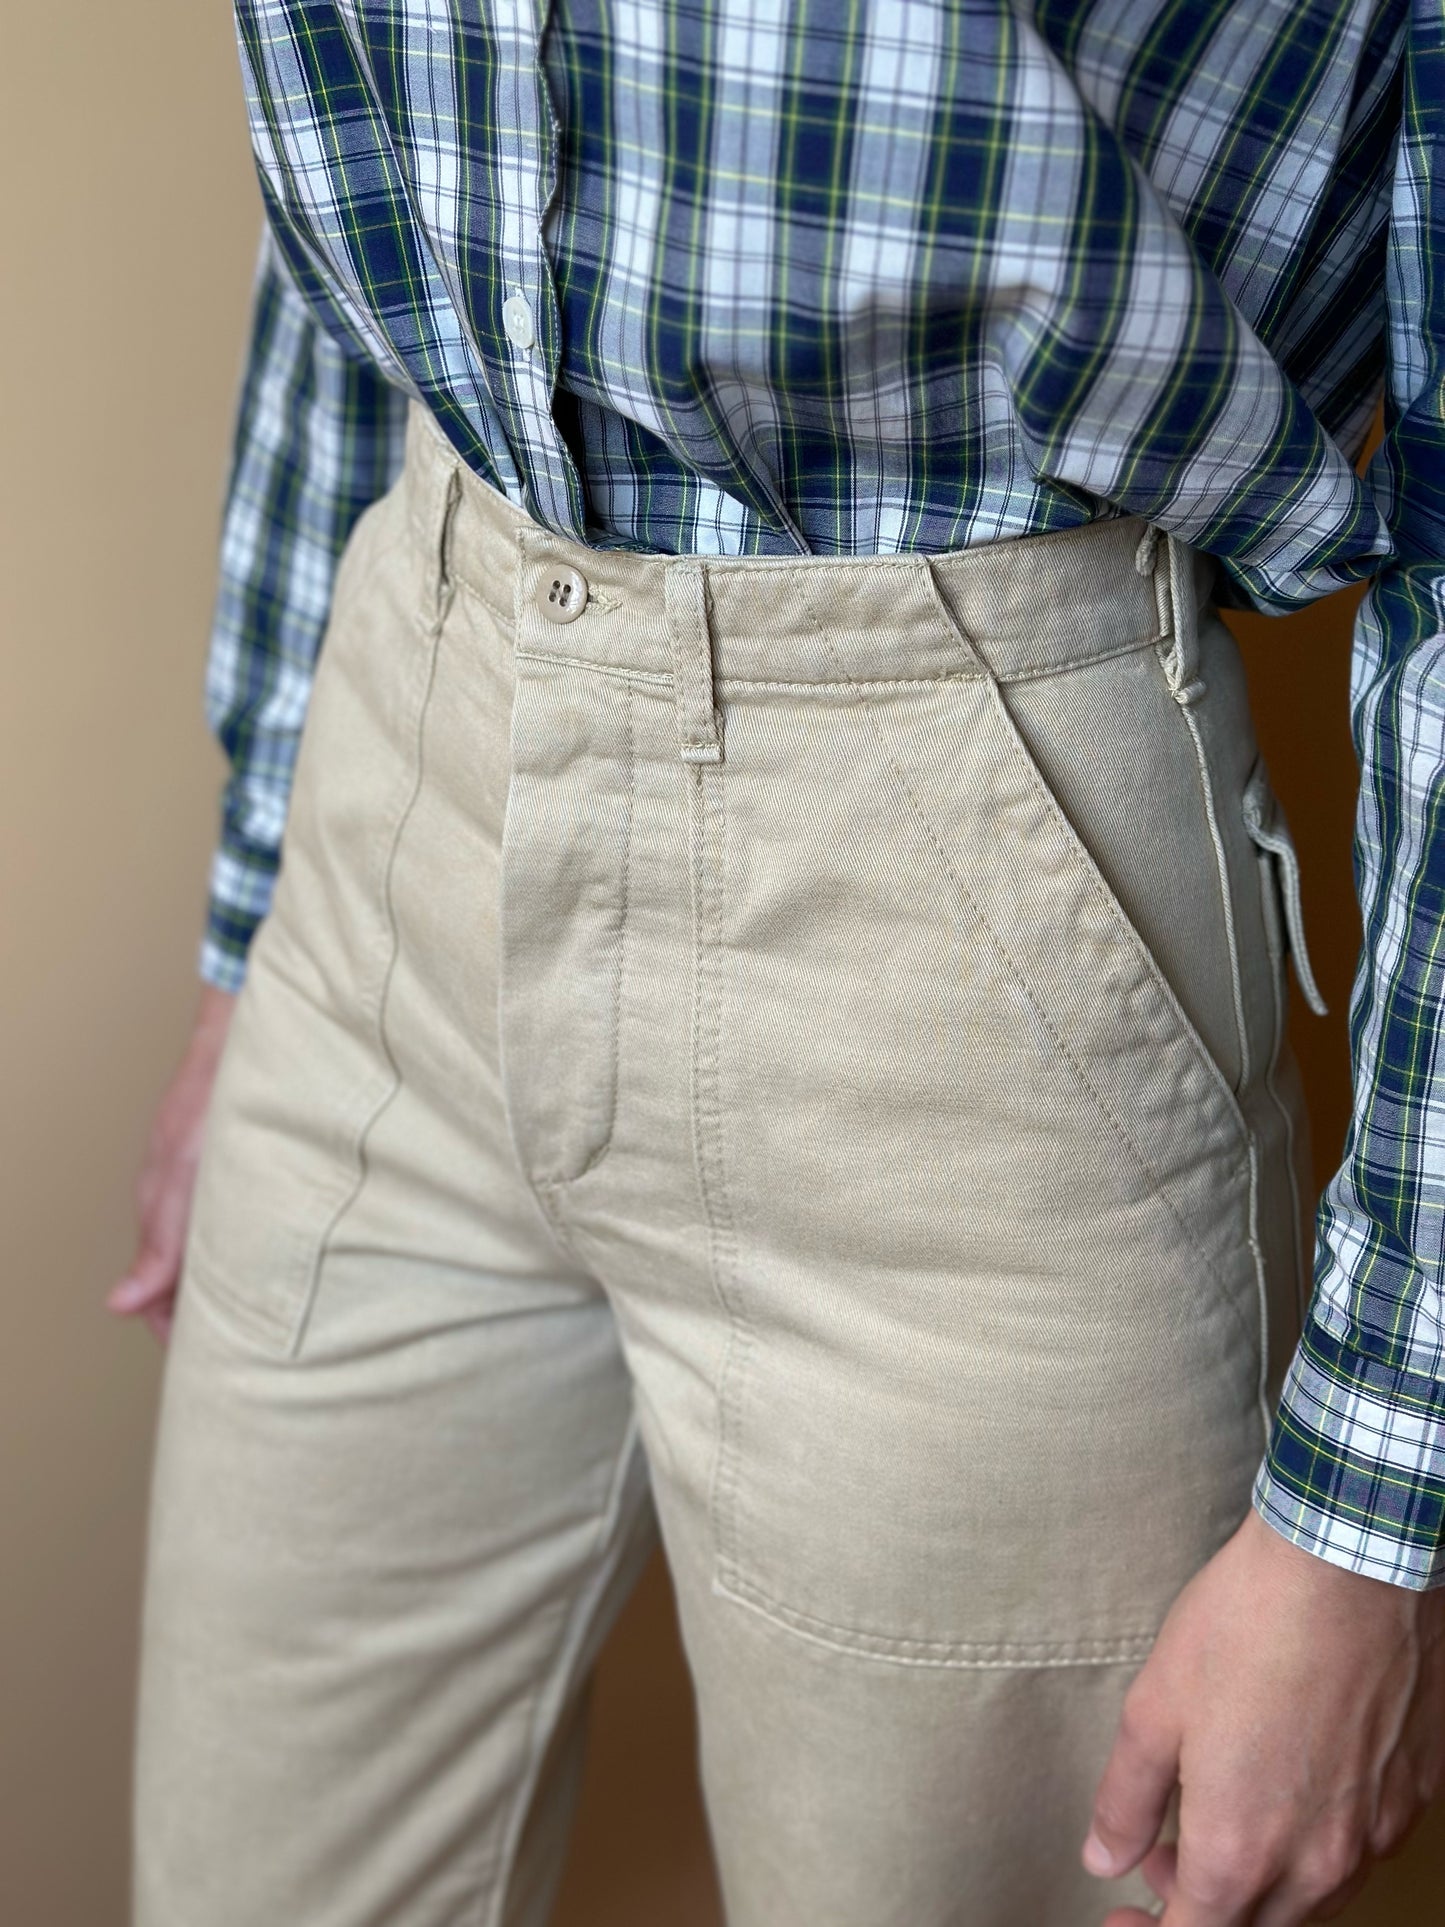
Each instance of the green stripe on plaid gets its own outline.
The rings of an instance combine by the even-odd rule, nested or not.
[[[1335,1562],[1392,1582],[1419,1588],[1445,1583],[1445,1385],[1355,1351],[1311,1320],[1295,1357],[1253,1496],[1258,1510],[1280,1532]]]

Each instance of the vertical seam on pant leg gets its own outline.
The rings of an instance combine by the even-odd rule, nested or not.
[[[313,1311],[321,1270],[333,1237],[360,1194],[368,1174],[367,1149],[371,1133],[396,1096],[401,1084],[401,1071],[388,1034],[388,1011],[400,946],[400,929],[396,914],[394,894],[395,869],[403,838],[422,791],[425,773],[425,730],[434,688],[440,640],[452,598],[451,585],[442,582],[427,628],[427,659],[424,684],[412,735],[413,772],[410,790],[393,830],[381,878],[389,944],[387,961],[378,998],[375,1025],[377,1045],[391,1073],[387,1088],[378,1098],[356,1132],[353,1143],[354,1175],[350,1186],[333,1211],[318,1241],[287,1353],[292,1357],[299,1355]]]
[[[1270,1429],[1270,1414],[1268,1404],[1268,1384],[1271,1341],[1266,1268],[1259,1229],[1260,1178],[1258,1140],[1256,1133],[1251,1130],[1249,1137],[1249,1241],[1256,1274],[1258,1313],[1258,1352],[1257,1402],[1263,1432],[1262,1445],[1267,1442]]]
[[[1240,1091],[1246,1090],[1252,1069],[1239,942],[1238,922],[1234,910],[1233,884],[1218,814],[1212,776],[1200,729],[1191,703],[1177,704],[1192,740],[1200,774],[1207,821],[1218,873],[1231,978],[1231,989],[1240,1053]],[[1268,1385],[1271,1334],[1269,1321],[1268,1282],[1259,1225],[1260,1159],[1257,1133],[1252,1127],[1247,1128],[1249,1185],[1248,1208],[1248,1238],[1256,1276],[1258,1365],[1257,1398],[1267,1440],[1269,1430]]]
[[[629,951],[627,941],[636,803],[635,699],[630,683],[624,685],[627,725],[628,786],[619,898],[617,971],[614,979],[609,1046],[610,1099],[607,1126],[601,1138],[579,1169],[569,1176],[548,1181],[554,1189],[564,1188],[598,1167],[609,1149],[615,1134],[620,1093],[620,1038],[624,992]]]
[[[735,1324],[738,1341],[732,1360],[732,1377],[725,1390],[736,1393],[736,1405],[728,1416],[730,1452],[719,1494],[720,1526],[724,1519],[736,1559],[736,1512],[740,1487],[741,1440],[745,1389],[744,1369],[755,1344],[755,1332],[738,1296],[736,1225],[727,1171],[721,1086],[725,988],[720,960],[716,970],[710,1087],[708,1095],[713,1127],[714,1189],[719,1206],[716,1288]],[[710,782],[704,774],[701,785],[705,794],[712,787],[717,803],[717,859],[714,869],[712,932],[715,958],[721,960],[721,937],[728,852],[728,817],[724,779],[720,775]]]
[[[725,886],[727,815],[721,773],[710,777],[707,763],[688,764],[694,912],[691,1113],[694,1156],[700,1202],[707,1238],[710,1283],[727,1328],[727,1339],[715,1389],[718,1435],[709,1486],[709,1507],[719,1571],[731,1572],[736,1558],[735,1520],[738,1424],[731,1402],[753,1342],[753,1333],[733,1286],[737,1242],[723,1155],[720,1093],[723,988],[716,961]],[[716,790],[717,850],[714,863],[708,864],[709,790]],[[704,992],[711,966],[714,1005],[710,1028]]]
[[[1240,1054],[1240,1089],[1245,1089],[1253,1069],[1244,1002],[1237,919],[1235,915],[1232,880],[1220,825],[1212,775],[1200,730],[1191,705],[1177,704],[1191,738],[1199,769],[1207,824],[1214,853],[1219,883],[1231,977],[1231,995]]]
[[[501,1927],[516,1857],[545,1754],[572,1675],[573,1664],[589,1629],[591,1613],[605,1593],[613,1569],[605,1554],[620,1521],[630,1470],[640,1447],[639,1423],[634,1412],[629,1419],[601,1516],[589,1578],[577,1588],[551,1667],[542,1677],[535,1694],[524,1765],[517,1778],[510,1811],[505,1821],[495,1880],[490,1897],[482,1892],[476,1927]]]

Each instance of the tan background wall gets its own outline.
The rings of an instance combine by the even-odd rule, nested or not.
[[[123,1927],[126,1772],[144,1486],[159,1358],[143,1333],[111,1324],[98,1301],[129,1255],[131,1186],[151,1106],[185,1036],[219,765],[199,718],[218,496],[258,217],[225,0],[152,0],[144,7],[81,0],[11,9],[0,71],[0,262],[0,1007],[0,1203],[5,1319],[0,1348],[0,1920],[36,1927]],[[588,1790],[558,1927],[714,1927],[717,1920],[691,1769],[691,1718],[664,1577],[654,1568],[604,1658]],[[1248,638],[1267,745],[1302,844],[1317,965],[1334,1013],[1327,1024],[1299,1022],[1323,1163],[1338,1142],[1346,1094],[1342,1017],[1355,940],[1347,854],[1353,771],[1344,720],[1347,611],[1339,604]],[[1358,1927],[1428,1927],[1445,1892],[1445,1828],[1437,1824],[1350,1920]]]

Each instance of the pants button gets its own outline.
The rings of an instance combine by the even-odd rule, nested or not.
[[[544,574],[538,588],[537,601],[541,614],[553,623],[568,624],[582,614],[587,602],[589,591],[587,580],[577,569],[567,567],[554,569]]]

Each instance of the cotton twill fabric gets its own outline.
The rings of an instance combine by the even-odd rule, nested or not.
[[[1103,1901],[1076,1858],[1121,1698],[1176,1591],[1242,1519],[1304,1289],[1302,1108],[1282,1021],[1289,895],[1235,646],[1208,606],[1206,565],[1132,519],[937,558],[680,559],[589,551],[532,523],[463,468],[418,409],[401,481],[362,518],[348,548],[303,741],[277,896],[257,938],[214,1097],[163,1400],[149,1546],[137,1777],[137,1927],[383,1927],[544,1921],[575,1795],[589,1665],[660,1524],[699,1700],[704,1784],[731,1927],[1085,1927]],[[589,587],[576,621],[546,619],[547,584],[574,567]]]

